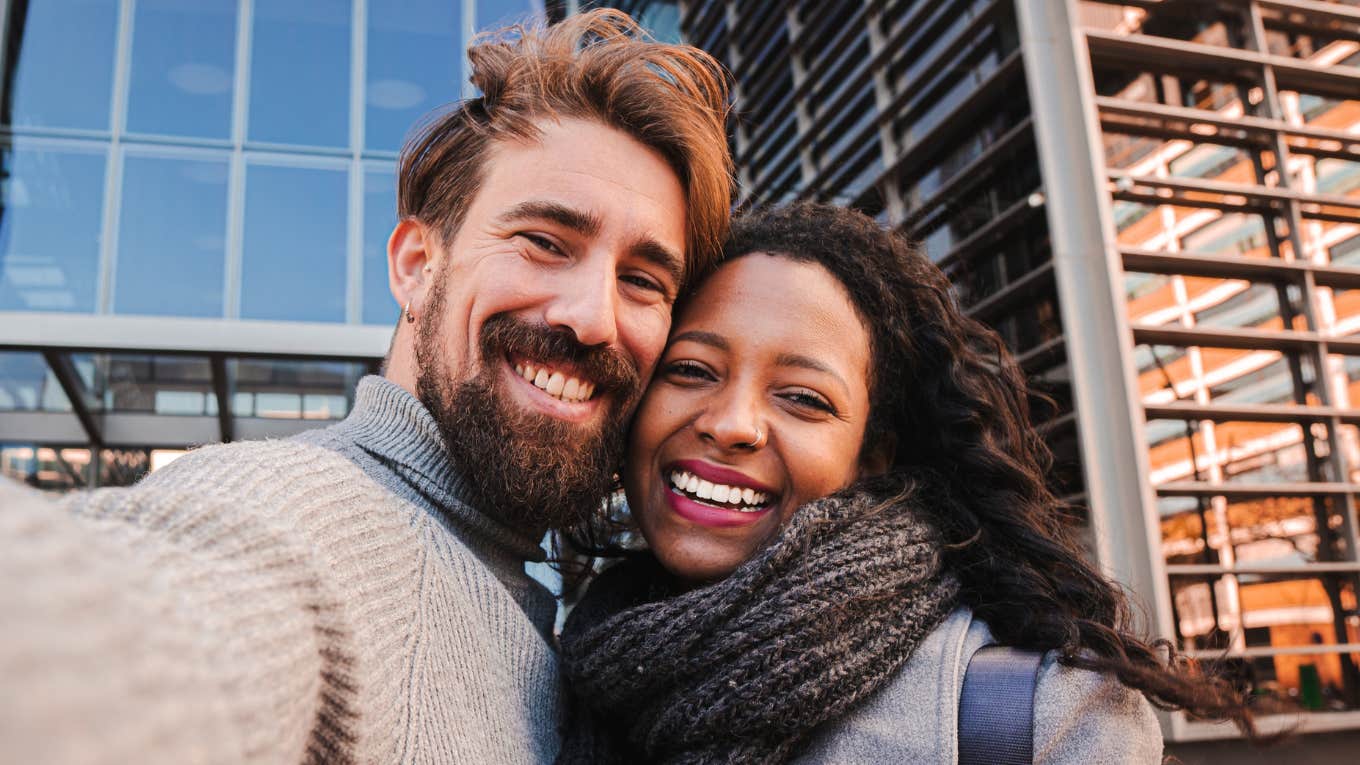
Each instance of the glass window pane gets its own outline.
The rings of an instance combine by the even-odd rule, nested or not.
[[[1344,543],[1338,530],[1343,528],[1346,509],[1341,497],[1280,495],[1233,498],[1222,496],[1169,496],[1158,499],[1162,536],[1162,548],[1168,564],[1221,564],[1231,560],[1241,564],[1290,566],[1334,560],[1344,554]]]
[[[224,139],[230,136],[235,50],[237,3],[233,0],[140,0],[136,5],[131,58],[131,77],[127,124],[128,131]]]
[[[432,109],[459,99],[464,75],[462,71],[463,47],[459,32],[461,25],[460,5],[442,0],[370,0],[368,7],[368,29],[365,142],[368,149],[397,151],[411,127]]]
[[[501,27],[511,24],[530,21],[535,17],[541,17],[544,11],[542,0],[475,0],[475,27],[480,31]]]
[[[91,488],[92,467],[90,450],[78,448],[55,449],[24,444],[0,446],[0,474],[40,490],[62,493],[77,489]]]
[[[7,73],[10,102],[5,119],[17,125],[108,130],[109,124],[119,4],[116,0],[45,0],[44,2],[11,4],[8,18],[13,28],[6,43],[6,52],[15,57],[14,70]]]
[[[396,205],[393,172],[370,172],[365,176],[364,215],[363,277],[363,302],[362,321],[367,324],[391,325],[396,319],[399,310],[389,288],[387,261],[387,241],[396,223]]]
[[[72,411],[69,400],[41,354],[36,352],[0,352],[0,411],[44,411],[67,412]]]
[[[118,258],[113,306],[116,313],[210,317],[222,317],[228,168],[226,161],[207,161],[129,156],[125,161]]]
[[[1335,480],[1321,472],[1326,468],[1310,468],[1308,458],[1309,440],[1325,438],[1326,428],[1319,424],[1310,429],[1299,423],[1252,421],[1215,422],[1186,419],[1153,419],[1148,421],[1145,431],[1149,449],[1152,482],[1156,485],[1184,481],[1220,481],[1226,484],[1249,484],[1311,482]],[[1320,452],[1325,449],[1325,444],[1311,444],[1312,449]]]
[[[639,20],[641,25],[654,37],[663,42],[675,44],[683,43],[683,34],[681,29],[679,3],[675,2],[662,1],[649,3],[643,9]]]
[[[153,413],[157,414],[210,416],[216,413],[216,398],[212,383],[211,365],[207,358],[180,356],[150,356],[126,354],[82,354],[73,357],[73,361],[82,374],[90,375],[90,388],[99,402],[102,411],[114,413]]]
[[[255,141],[326,146],[347,146],[349,140],[350,42],[351,3],[347,0],[272,0],[254,6],[254,33],[251,64],[249,138]]]
[[[232,404],[233,414],[238,417],[254,417],[272,419],[343,419],[348,413],[355,387],[365,372],[364,365],[351,362],[323,361],[297,361],[258,359],[228,359],[227,367],[236,389]]]
[[[0,155],[0,250],[0,310],[74,311],[93,312],[96,306],[103,191],[106,160],[103,152],[65,152],[6,147]]]
[[[345,315],[347,177],[344,171],[324,169],[252,166],[247,171],[242,273],[241,318],[343,322]]]
[[[1357,708],[1356,668],[1360,655],[1341,648],[1360,639],[1360,613],[1357,609],[1356,576],[1305,572],[1287,575],[1172,576],[1171,585],[1178,637],[1183,650],[1197,651],[1229,670],[1238,663],[1241,677],[1255,687],[1253,706],[1279,713],[1306,711],[1340,711]]]

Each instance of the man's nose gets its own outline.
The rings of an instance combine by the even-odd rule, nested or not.
[[[583,262],[559,275],[558,291],[545,311],[545,321],[550,327],[570,330],[578,342],[586,346],[614,345],[618,339],[618,290],[613,268]]]

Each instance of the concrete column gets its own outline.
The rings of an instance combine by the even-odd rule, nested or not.
[[[1169,587],[1161,551],[1160,526],[1150,472],[1124,295],[1122,263],[1117,248],[1085,36],[1079,26],[1076,0],[1016,0],[1015,5],[1044,189],[1057,292],[1061,307],[1096,556],[1102,569],[1133,591],[1151,618],[1142,627],[1170,638],[1174,634]]]

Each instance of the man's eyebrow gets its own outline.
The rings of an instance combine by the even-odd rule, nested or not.
[[[720,350],[726,351],[730,350],[730,346],[725,338],[715,333],[699,330],[689,330],[673,337],[670,342],[674,343],[682,341],[691,341],[710,346]]]
[[[836,372],[828,366],[813,358],[804,355],[784,353],[777,356],[774,363],[778,366],[787,366],[803,368],[821,372],[835,379],[848,394],[849,388],[848,383]]]
[[[535,219],[551,221],[583,235],[596,235],[601,228],[601,221],[595,214],[570,207],[557,202],[538,200],[530,200],[518,204],[498,216],[497,220],[502,223],[508,223]]]
[[[631,253],[664,269],[674,285],[677,289],[683,282],[685,268],[683,256],[652,238],[644,238],[630,248]]]

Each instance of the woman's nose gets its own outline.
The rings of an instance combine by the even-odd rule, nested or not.
[[[702,438],[725,450],[756,449],[763,447],[768,441],[768,429],[762,426],[758,408],[736,396],[726,396],[713,403],[696,421],[696,427]]]

